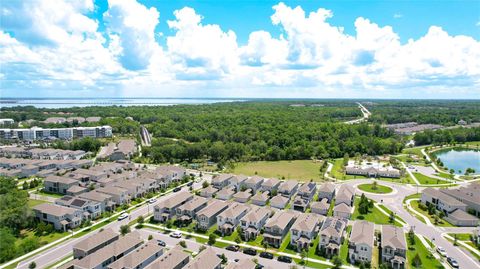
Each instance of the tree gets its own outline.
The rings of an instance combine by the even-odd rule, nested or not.
[[[395,221],[395,217],[396,217],[394,212],[391,212],[389,216],[389,222],[393,224]]]
[[[31,262],[28,267],[30,269],[35,269],[36,267],[36,263],[35,262]]]
[[[216,235],[212,233],[212,234],[209,235],[208,242],[209,245],[214,245],[216,241]]]
[[[301,259],[301,263],[305,265],[306,265],[306,260],[305,260],[308,254],[307,250],[306,249],[302,249],[301,254],[300,252]]]
[[[411,245],[415,245],[415,233],[413,227],[411,227],[408,233],[408,238]]]
[[[186,242],[185,240],[181,240],[179,243],[180,246],[184,248],[186,248],[187,247]]]
[[[15,243],[16,239],[9,229],[5,228],[0,228],[0,236],[1,240],[0,247],[0,263],[10,260],[14,258],[16,254],[16,248]]]
[[[332,261],[333,265],[333,269],[340,269],[342,267],[343,263],[342,259],[339,257],[338,256],[334,256],[331,261]]]
[[[372,185],[372,190],[377,190],[378,188],[377,182],[375,180]]]
[[[152,240],[153,239],[153,235],[150,234],[147,239],[148,240]]]
[[[416,254],[412,260],[412,264],[415,268],[419,268],[423,265],[422,264],[421,258],[420,258],[418,253],[416,253]]]
[[[143,227],[143,225],[145,221],[144,217],[141,215],[138,217],[137,218],[137,222],[141,228],[142,225]]]
[[[227,264],[228,260],[224,253],[222,253],[220,257],[220,259],[223,261],[220,263],[224,264]]]
[[[129,233],[130,233],[131,229],[130,231],[130,226],[126,225],[122,225],[121,227],[120,225],[120,232],[122,236],[123,234],[123,236]]]

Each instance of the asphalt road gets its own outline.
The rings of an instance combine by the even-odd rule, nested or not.
[[[95,233],[94,231],[93,233],[89,233],[81,237],[77,238],[70,239],[62,243],[23,261],[18,264],[17,268],[23,268],[27,269],[29,264],[32,262],[36,262],[37,268],[43,268],[49,265],[53,264],[57,261],[61,260],[65,256],[72,254],[73,248],[74,245]],[[157,202],[153,204],[149,204],[147,203],[138,208],[134,210],[130,213],[130,218],[125,219],[121,221],[115,220],[108,224],[102,227],[104,229],[110,228],[115,231],[119,231],[120,226],[128,224],[132,220],[136,219],[139,215],[145,215],[153,213],[153,207],[157,204],[166,199],[174,194],[174,191],[161,197],[157,198]],[[193,185],[194,188],[201,188],[201,182],[198,182]],[[187,186],[182,188],[186,190]]]
[[[187,239],[183,238],[180,239],[172,238],[169,235],[162,232],[146,228],[139,231],[142,236],[146,239],[148,235],[152,235],[156,239],[161,239],[168,245],[166,246],[170,248],[178,244],[179,241],[184,240],[187,244],[187,249],[193,251],[198,252],[199,248],[202,244],[198,243],[194,240]],[[241,260],[244,259],[253,259],[253,257],[242,253],[243,252],[234,252],[223,249],[217,247],[213,247],[213,248],[217,254],[225,254],[228,260],[228,263],[234,263],[235,258]],[[279,262],[275,259],[271,260],[262,258],[257,255],[255,257],[262,266],[278,269],[286,269],[290,268],[290,266],[296,263],[288,264]]]
[[[357,188],[357,193],[365,193],[365,195],[379,203],[381,203],[394,212],[410,226],[404,228],[406,232],[413,226],[416,234],[419,234],[428,239],[436,245],[445,248],[449,256],[456,259],[462,269],[473,269],[480,268],[480,263],[476,261],[470,256],[465,253],[460,249],[442,237],[441,234],[445,232],[454,233],[463,233],[472,232],[473,227],[453,227],[447,228],[430,226],[422,222],[408,212],[403,206],[403,201],[406,196],[417,193],[417,188],[412,186],[395,184],[381,181],[381,185],[386,185],[398,191],[388,194],[374,194],[362,191]],[[353,186],[370,181],[370,180],[363,179],[361,180],[351,180],[345,183]],[[418,192],[420,192],[424,188],[419,187]]]

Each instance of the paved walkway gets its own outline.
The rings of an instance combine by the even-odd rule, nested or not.
[[[409,175],[415,182],[417,185],[421,185],[415,176],[410,170],[404,162],[401,162],[402,165],[405,169]]]

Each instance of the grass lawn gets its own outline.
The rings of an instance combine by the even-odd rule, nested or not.
[[[421,213],[425,216],[429,218],[430,221],[434,224],[435,222],[434,217],[428,214],[428,211],[420,209],[419,205],[420,201],[421,200],[414,200],[416,201],[412,201],[411,204],[412,208]],[[437,225],[435,226],[444,227],[456,227],[445,220],[443,219],[439,219],[439,221]],[[422,222],[424,222],[422,218]]]
[[[35,235],[35,231],[33,230],[22,230],[21,233],[20,237],[17,237],[17,241],[16,239],[15,244],[18,248],[24,241],[31,239],[38,239],[39,243],[39,247],[46,245],[61,238],[70,234],[71,233],[65,232],[54,232],[50,234],[46,235],[39,236]]]
[[[417,194],[413,194],[405,197],[403,201],[403,203],[404,205],[406,201],[410,199],[420,199],[421,197],[421,193],[415,193]]]
[[[35,192],[41,195],[49,196],[55,198],[60,198],[64,196],[64,195],[56,193],[47,192],[43,190],[42,190]]]
[[[411,154],[416,155],[421,158],[423,157],[423,154],[421,152],[422,149],[426,148],[426,146],[422,146],[420,147],[406,148],[402,150],[402,153],[407,154]]]
[[[460,234],[449,233],[450,236],[454,237],[455,235],[457,236],[457,240],[464,241],[470,241],[471,239],[471,234],[466,233]]]
[[[381,194],[391,193],[392,192],[392,188],[383,185],[377,184],[375,190],[374,188],[374,184],[362,184],[358,186],[359,189],[366,192]]]
[[[371,208],[368,213],[363,215],[359,213],[358,206],[360,201],[360,197],[356,197],[354,204],[355,208],[354,212],[352,215],[351,219],[354,220],[358,219],[359,220],[366,220],[372,222],[376,224],[391,224],[389,218],[390,217],[385,215],[381,212],[375,207]],[[401,225],[396,222],[393,224],[400,227]]]
[[[281,179],[283,178],[288,179],[295,179],[303,181],[308,181],[312,179],[316,181],[323,181],[323,177],[320,172],[320,169],[322,162],[315,162],[311,160],[296,160],[292,161],[269,161],[247,162],[241,162],[236,164],[235,167],[231,172],[235,174],[242,174],[250,176],[257,174],[264,177],[275,177]]]
[[[291,249],[287,246],[289,246],[291,237],[290,232],[285,236],[285,237],[279,249],[278,250],[279,252],[290,253],[288,254],[298,255],[298,253],[294,250]]]
[[[413,172],[414,176],[416,177],[420,184],[424,185],[433,184],[448,184],[451,182],[447,181],[438,179],[429,177],[423,174],[417,172]]]
[[[430,269],[439,268],[444,268],[442,264],[434,257],[430,253],[430,252],[423,244],[418,237],[419,236],[415,236],[415,244],[411,245],[409,240],[407,240],[408,249],[407,252],[407,262],[410,268],[416,268],[412,265],[412,261],[414,257],[418,254],[421,260],[422,265],[418,268]]]
[[[342,260],[344,264],[348,264],[348,244],[349,240],[346,239],[342,244],[340,247],[340,254],[339,256]],[[349,235],[351,230],[352,226],[347,226],[346,233],[348,235]]]
[[[383,209],[383,210],[389,214],[392,212],[392,211],[382,204],[378,204],[379,207]],[[396,214],[395,219],[400,221],[404,223],[407,223],[404,220],[397,215]]]
[[[49,203],[46,201],[41,200],[29,199],[28,201],[28,205],[31,209],[32,208],[40,204]]]
[[[355,179],[356,177],[352,175],[346,175],[344,171],[343,159],[337,159],[333,162],[333,166],[330,175],[335,178],[341,180]]]

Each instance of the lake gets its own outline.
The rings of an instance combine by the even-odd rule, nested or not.
[[[0,107],[31,106],[39,108],[61,108],[76,107],[99,106],[111,106],[115,105],[120,106],[141,106],[145,105],[150,106],[167,106],[183,104],[189,104],[193,105],[198,104],[207,104],[225,102],[232,102],[245,101],[245,99],[228,98],[0,98]]]
[[[478,174],[480,173],[480,151],[468,150],[461,150],[455,149],[457,150],[442,151],[435,154],[443,163],[445,167],[448,167],[448,169],[454,169],[456,174],[460,170],[463,175],[467,168],[471,168],[475,169],[475,173]]]

